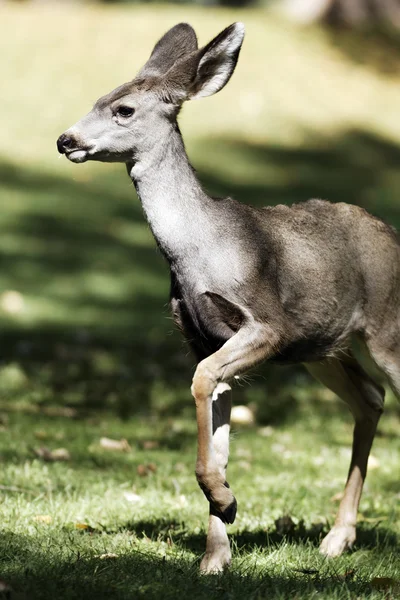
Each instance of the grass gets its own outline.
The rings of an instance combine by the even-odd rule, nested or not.
[[[188,389],[194,362],[168,317],[168,272],[146,225],[123,167],[90,164],[77,167],[57,158],[54,139],[86,111],[98,96],[131,77],[146,58],[156,37],[180,19],[194,23],[202,43],[233,20],[245,20],[247,37],[237,71],[225,92],[184,108],[181,121],[189,152],[204,184],[215,193],[230,193],[241,200],[257,204],[289,203],[315,196],[358,203],[400,228],[399,188],[400,130],[398,115],[398,46],[392,40],[298,29],[263,11],[184,7],[94,7],[5,4],[2,9],[4,55],[0,71],[7,92],[0,97],[0,262],[0,439],[1,485],[0,579],[13,589],[0,594],[22,600],[84,598],[268,598],[389,599],[399,595],[399,407],[390,394],[373,451],[375,459],[361,503],[358,541],[353,553],[329,562],[318,553],[319,540],[332,523],[348,466],[352,424],[344,407],[298,368],[266,368],[253,377],[252,386],[236,390],[236,404],[249,403],[256,408],[257,425],[233,431],[229,478],[240,505],[237,520],[229,529],[235,557],[230,572],[219,577],[199,577],[197,564],[204,549],[207,505],[194,480],[195,434],[194,409]],[[42,447],[67,449],[69,460],[49,462],[37,455]],[[106,450],[99,442],[103,436],[128,442],[127,452]],[[279,520],[287,514],[293,521],[285,528]]]

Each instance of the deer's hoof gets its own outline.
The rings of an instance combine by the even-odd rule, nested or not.
[[[202,477],[197,473],[198,482],[200,487],[213,508],[214,512],[218,515],[223,522],[230,524],[234,522],[237,510],[237,503],[228,483],[213,477]]]
[[[222,521],[227,524],[232,524],[235,520],[237,509],[237,502],[233,494],[227,481],[225,481],[222,486],[218,486],[213,492],[210,499],[211,503],[214,507],[219,515]]]
[[[230,550],[229,546],[224,546],[215,551],[211,553],[206,553],[201,562],[200,567],[200,573],[204,575],[211,574],[217,574],[221,573],[226,570],[230,566],[231,562],[231,554]]]
[[[334,526],[332,529],[322,541],[320,548],[320,552],[324,555],[331,558],[338,557],[345,551],[351,548],[356,538],[355,526]]]
[[[235,521],[237,510],[237,502],[234,496],[231,504],[224,510],[219,512],[220,517],[223,522],[227,524],[231,524]]]

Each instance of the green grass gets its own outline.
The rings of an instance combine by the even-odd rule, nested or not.
[[[174,598],[179,594],[217,598],[259,598],[320,597],[325,598],[390,597],[370,586],[374,577],[388,577],[398,582],[400,574],[397,482],[399,441],[398,422],[392,398],[373,451],[379,465],[370,472],[362,502],[357,546],[351,554],[330,562],[318,554],[318,543],[334,517],[337,503],[331,499],[341,489],[346,474],[351,432],[350,421],[332,398],[323,394],[315,387],[293,386],[292,392],[298,403],[298,419],[266,430],[258,427],[233,432],[229,477],[240,504],[236,523],[229,527],[234,553],[231,572],[221,577],[199,577],[198,562],[204,547],[207,505],[194,480],[195,430],[193,409],[191,419],[160,417],[156,411],[144,418],[136,417],[124,422],[108,411],[95,411],[85,417],[78,411],[74,418],[58,416],[55,406],[34,404],[29,398],[26,379],[20,378],[18,386],[15,367],[13,394],[26,399],[25,404],[10,401],[1,438],[3,463],[2,490],[1,578],[11,584],[20,598]],[[68,462],[44,462],[34,456],[34,450],[44,445],[52,449],[65,446],[72,456]],[[132,447],[128,452],[109,451],[101,448],[100,437],[126,438]],[[285,535],[275,524],[277,518],[290,514],[295,524]],[[138,466],[155,465],[147,476],[138,476]],[[99,558],[108,553],[117,554],[115,558]],[[136,493],[135,502],[129,502],[129,493]]]
[[[123,167],[88,164],[77,167],[57,158],[55,141],[59,134],[80,117],[97,97],[131,77],[145,60],[157,36],[178,21],[187,20],[195,26],[203,43],[233,20],[245,20],[247,36],[238,68],[226,91],[184,108],[181,122],[190,155],[207,189],[258,205],[300,201],[312,196],[356,202],[400,228],[399,176],[400,148],[398,45],[393,40],[298,29],[265,12],[191,7],[94,7],[3,4],[2,9],[2,57],[0,72],[5,91],[0,98],[0,465],[0,579],[12,587],[11,598],[25,600],[83,598],[241,598],[323,599],[394,598],[400,595],[399,520],[400,409],[390,393],[373,450],[375,468],[370,471],[361,504],[358,540],[353,552],[330,562],[318,554],[318,543],[333,521],[338,502],[331,499],[344,487],[351,443],[351,421],[346,409],[298,368],[265,368],[252,378],[252,386],[235,389],[235,403],[251,403],[256,409],[257,425],[233,432],[229,479],[239,503],[238,519],[229,529],[234,555],[231,571],[221,576],[199,577],[198,564],[205,545],[207,505],[194,479],[196,427],[189,387],[194,361],[171,322],[168,310],[168,270],[155,246]],[[48,463],[35,454],[41,446],[68,449],[70,460]],[[129,441],[129,452],[107,451],[99,445],[102,436]],[[290,514],[294,525],[285,534],[275,521]]]

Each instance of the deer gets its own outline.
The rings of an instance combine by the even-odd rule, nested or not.
[[[398,398],[400,394],[400,242],[394,229],[359,206],[313,199],[298,204],[254,207],[229,198],[213,198],[205,192],[187,156],[177,118],[184,101],[210,96],[222,90],[234,73],[244,37],[244,25],[239,22],[230,25],[200,49],[192,26],[183,22],[171,28],[156,44],[147,62],[135,77],[99,99],[91,111],[57,139],[58,151],[75,164],[90,160],[124,163],[135,187],[147,221],[158,246],[169,265],[171,281],[170,300],[173,319],[192,347],[197,364],[190,389],[195,401],[197,428],[196,478],[209,504],[209,520],[205,551],[199,569],[204,574],[221,572],[231,564],[231,549],[225,526],[234,522],[238,505],[226,478],[229,449],[232,380],[264,362],[303,364],[312,376],[342,399],[348,406],[354,419],[352,455],[344,492],[334,524],[321,543],[320,551],[329,558],[339,556],[355,543],[357,514],[372,443],[383,408],[385,392],[379,376],[369,374],[355,348],[359,346],[386,377]]]

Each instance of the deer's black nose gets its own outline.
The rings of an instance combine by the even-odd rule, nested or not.
[[[57,147],[60,154],[65,154],[66,150],[72,146],[74,141],[72,137],[65,135],[67,134],[63,134],[58,138],[57,143]]]

